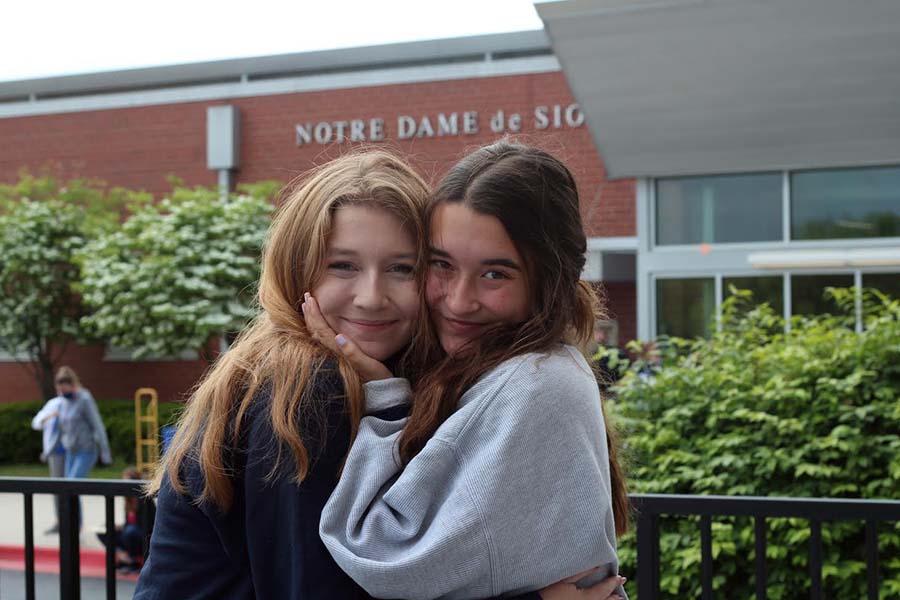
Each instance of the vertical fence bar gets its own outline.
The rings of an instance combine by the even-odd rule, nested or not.
[[[700,519],[701,547],[701,563],[702,567],[701,571],[702,597],[703,600],[713,600],[712,571],[712,554],[711,517],[708,515],[703,515]]]
[[[865,528],[865,541],[867,572],[868,600],[878,600],[879,596],[878,587],[879,574],[878,555],[878,543],[877,522],[873,520],[867,520]]]
[[[105,504],[106,551],[106,582],[107,600],[116,600],[116,570],[115,559],[116,539],[117,533],[115,528],[114,511],[114,497],[109,495],[104,496]]]
[[[152,534],[155,518],[155,505],[152,499],[142,496],[138,496],[138,501],[139,525],[143,534],[142,543],[142,550],[143,560],[145,563],[149,556],[150,540]]]
[[[60,600],[79,600],[80,596],[79,526],[78,513],[79,515],[78,496],[70,493],[62,493],[59,498],[60,512],[59,516],[60,556]]]
[[[813,517],[810,521],[810,532],[809,563],[811,582],[811,596],[812,600],[822,600],[822,552],[821,529],[821,521]]]
[[[766,522],[764,516],[755,516],[755,546],[756,586],[756,600],[766,600],[767,596],[766,590],[767,586],[766,558],[767,544]]]
[[[639,597],[643,600],[657,600],[659,595],[659,571],[660,567],[659,546],[659,517],[655,514],[650,514],[642,510],[639,514],[637,528],[637,585]]]
[[[35,600],[35,567],[34,544],[33,500],[33,494],[29,493],[23,493],[24,509],[25,541],[25,592],[26,600]]]

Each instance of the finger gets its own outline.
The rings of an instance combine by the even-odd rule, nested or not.
[[[379,361],[369,356],[350,338],[342,334],[334,335],[334,341],[340,353],[349,361],[351,366],[356,370],[365,381],[388,378],[392,376],[390,371]]]
[[[307,327],[312,338],[321,343],[330,349],[336,351],[337,347],[334,343],[334,333],[322,315],[316,300],[308,293],[304,293],[305,300],[301,305],[301,307]]]
[[[575,583],[580,580],[586,577],[599,571],[602,566],[597,566],[590,569],[584,571],[575,575],[569,577],[561,581],[567,583]]]
[[[590,593],[585,597],[598,600],[607,600],[615,593],[616,589],[623,585],[626,580],[627,579],[619,576],[611,576],[596,584],[587,590]]]

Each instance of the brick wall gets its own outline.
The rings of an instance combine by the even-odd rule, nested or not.
[[[553,73],[380,86],[143,107],[0,119],[0,182],[14,182],[21,167],[34,170],[52,164],[66,176],[94,176],[114,185],[147,190],[161,196],[171,188],[165,177],[175,175],[191,185],[215,186],[216,174],[206,168],[206,106],[231,103],[241,109],[241,168],[234,173],[235,183],[272,179],[287,181],[317,163],[339,154],[344,146],[311,144],[298,147],[295,141],[295,124],[354,119],[384,118],[387,146],[407,155],[433,183],[468,150],[500,137],[489,128],[489,118],[502,108],[506,116],[518,112],[523,118],[522,137],[553,152],[567,163],[578,181],[586,227],[590,236],[634,236],[634,181],[606,181],[604,167],[593,145],[587,126],[535,129],[533,111],[536,106],[566,106],[574,102],[562,73]],[[160,388],[161,398],[170,399],[189,389],[205,367],[203,362],[119,363],[102,361],[99,348],[79,348],[65,359],[84,375],[85,384],[99,397],[132,397],[135,387],[150,385]],[[396,140],[397,116],[429,117],[436,129],[438,113],[478,111],[479,134]],[[35,397],[36,390],[21,368],[11,363],[0,363],[0,402]],[[620,334],[624,340],[634,336],[633,293],[615,285],[608,286],[611,307],[620,314]]]

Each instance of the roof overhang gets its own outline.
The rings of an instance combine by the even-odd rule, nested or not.
[[[680,175],[900,163],[900,2],[894,0],[567,0],[536,5],[570,86],[583,109],[595,143],[611,177]]]

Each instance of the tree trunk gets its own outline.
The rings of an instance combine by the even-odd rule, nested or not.
[[[50,358],[49,353],[40,352],[32,359],[35,367],[33,372],[39,389],[41,390],[43,401],[56,396],[54,377],[55,366]]]

